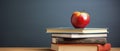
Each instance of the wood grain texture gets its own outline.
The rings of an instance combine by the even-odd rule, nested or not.
[[[50,51],[50,48],[40,48],[38,47],[36,48],[32,47],[34,48],[24,47],[0,47],[0,51]],[[111,51],[120,51],[120,47],[114,48],[116,47],[112,48],[111,47]]]
[[[4,48],[3,46],[1,49],[0,47],[0,51],[50,51],[50,48],[37,48],[39,47],[36,48],[32,47],[34,48],[24,47],[6,47]]]
[[[116,47],[118,48],[111,48],[111,51],[120,51],[120,47]]]

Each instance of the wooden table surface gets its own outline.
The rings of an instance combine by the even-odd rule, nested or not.
[[[29,47],[31,48],[27,47],[0,47],[0,51],[50,51],[50,48],[33,48]],[[120,51],[120,47],[114,48],[116,47],[112,48],[111,47],[111,51]]]

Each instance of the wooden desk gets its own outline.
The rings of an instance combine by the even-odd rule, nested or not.
[[[111,51],[120,51],[120,47],[116,47],[118,48],[112,48]]]
[[[34,48],[22,47],[2,47],[1,46],[0,51],[50,51],[50,48]],[[118,48],[112,48],[111,51],[120,51],[120,48],[116,47]]]

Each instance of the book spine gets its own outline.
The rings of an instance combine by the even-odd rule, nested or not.
[[[97,46],[97,51],[110,51],[111,49],[111,44],[109,43],[108,43],[101,45],[102,44],[97,44],[95,45],[94,43],[93,46]],[[88,45],[88,46],[93,44],[87,44],[85,45],[84,43],[85,46]],[[57,51],[52,49],[51,49],[51,51]],[[81,45],[82,45],[82,44],[81,43]]]
[[[105,38],[52,38],[52,43],[90,43],[93,44],[91,43],[103,44],[107,43],[107,39]]]

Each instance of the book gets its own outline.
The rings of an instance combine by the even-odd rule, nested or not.
[[[107,37],[107,34],[52,34],[52,37],[56,37],[65,38],[87,38],[100,37]]]
[[[47,28],[46,34],[47,33],[108,33],[107,28]]]
[[[54,51],[110,51],[111,47],[111,44],[109,43],[107,43],[103,45],[99,44],[51,44],[51,50]]]
[[[92,43],[99,44],[103,44],[107,43],[107,38],[52,38],[52,43],[58,43],[62,44],[62,43],[66,44],[67,43],[72,44],[75,43],[73,44],[78,43],[85,43],[94,44]]]

